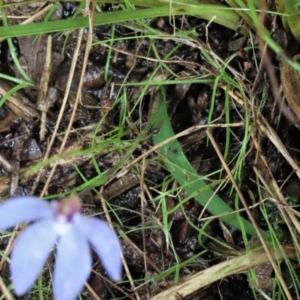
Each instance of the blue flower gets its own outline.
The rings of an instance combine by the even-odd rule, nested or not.
[[[96,218],[84,216],[80,212],[81,208],[78,196],[74,195],[61,201],[47,202],[38,198],[26,196],[8,200],[0,205],[0,232],[23,222],[33,222],[18,238],[12,251],[10,267],[13,286],[16,294],[20,296],[28,292],[33,285],[52,250],[56,244],[57,248],[53,280],[54,299],[59,300],[73,300],[79,294],[90,274],[92,266],[92,261],[89,247],[89,243],[98,255],[110,278],[115,281],[120,280],[122,275],[121,248],[117,236],[107,223]]]

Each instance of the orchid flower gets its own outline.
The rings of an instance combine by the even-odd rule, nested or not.
[[[121,248],[116,234],[107,223],[96,218],[84,216],[80,212],[81,207],[78,196],[74,195],[61,201],[48,202],[35,197],[24,196],[8,200],[0,205],[0,232],[23,222],[32,222],[18,238],[12,251],[10,267],[12,282],[16,295],[21,296],[28,292],[33,285],[52,250],[56,244],[57,249],[53,279],[54,300],[73,300],[79,294],[90,274],[92,266],[89,244],[94,248],[110,278],[115,281],[120,280],[122,275]]]

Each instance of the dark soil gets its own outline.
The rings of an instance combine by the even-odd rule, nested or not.
[[[116,43],[113,48],[123,50],[119,53],[114,49],[108,69],[108,79],[104,77],[109,49],[99,44],[92,47],[87,66],[81,103],[77,111],[64,153],[91,147],[94,132],[101,117],[107,112],[107,119],[97,128],[97,144],[111,137],[111,130],[123,126],[122,142],[129,141],[136,138],[141,128],[146,127],[153,90],[148,89],[142,100],[142,105],[135,107],[135,99],[142,92],[139,87],[127,87],[128,101],[126,111],[133,110],[126,122],[120,124],[122,103],[114,104],[120,92],[124,93],[123,82],[143,82],[150,76],[158,64],[156,60],[148,60],[141,57],[157,58],[157,53],[162,59],[172,50],[176,48],[170,60],[178,61],[168,64],[170,78],[186,78],[201,74],[208,74],[209,81],[204,84],[180,84],[167,86],[169,113],[176,134],[194,125],[207,124],[213,89],[213,83],[217,70],[209,63],[197,48],[172,40],[161,39],[153,40],[133,40]],[[123,252],[133,279],[143,279],[136,286],[141,299],[147,299],[174,284],[174,273],[157,282],[143,280],[176,265],[176,260],[184,261],[203,251],[208,250],[190,265],[180,269],[180,278],[185,277],[227,259],[226,252],[221,255],[211,248],[211,240],[203,238],[199,241],[198,232],[190,226],[190,222],[200,229],[204,222],[197,220],[203,208],[193,199],[185,203],[184,210],[178,209],[168,217],[174,250],[170,250],[161,227],[161,209],[158,203],[151,201],[168,175],[160,163],[149,162],[157,154],[153,153],[145,167],[139,162],[127,172],[104,185],[103,194],[111,206],[117,210],[118,218],[112,213],[112,219],[127,236],[122,240]],[[55,126],[62,103],[78,32],[74,31],[68,37],[66,44],[60,34],[53,34],[53,65],[49,85],[56,89],[56,102],[48,109],[46,125],[47,131],[44,141],[40,139],[40,113],[37,107],[37,98],[44,60],[47,35],[40,36],[37,43],[32,44],[34,37],[25,37],[14,39],[15,50],[21,63],[37,85],[20,90],[15,96],[33,113],[25,112],[23,108],[15,109],[9,100],[0,108],[0,154],[18,170],[19,178],[1,165],[0,195],[3,200],[13,196],[34,194],[40,196],[51,170],[51,164],[46,166],[37,182],[37,172],[26,172],[31,167],[42,161]],[[296,162],[300,163],[298,128],[283,116],[278,120],[280,110],[274,100],[268,76],[264,69],[257,72],[254,61],[260,62],[260,52],[252,50],[250,40],[238,33],[213,23],[209,27],[208,43],[214,53],[226,62],[235,53],[229,67],[245,75],[245,84],[255,95],[256,99],[264,99],[263,114],[280,138]],[[91,179],[98,175],[95,163],[102,172],[112,169],[122,157],[124,149],[96,153],[92,159],[90,155],[64,156],[58,165],[47,190],[48,195],[68,194],[85,183],[74,167],[78,168],[85,178]],[[199,174],[204,176],[220,169],[222,165],[212,145],[207,143],[205,131],[180,139],[185,154]],[[267,138],[261,138],[261,153],[266,156],[272,173],[285,195],[298,203],[299,188],[298,179],[285,159]],[[224,279],[194,293],[184,299],[203,299],[207,300],[222,299],[254,299],[246,274],[239,274]],[[259,197],[255,173],[253,167],[256,153],[251,140],[247,146],[248,152],[238,184],[250,205]],[[101,299],[130,299],[126,294],[135,299],[129,283],[118,285],[118,289],[94,273],[88,282]],[[218,220],[214,220],[206,229],[207,233],[216,239],[228,243],[238,251],[244,248],[240,232],[233,228],[227,228],[231,238],[229,242]],[[194,17],[185,16],[175,18],[175,26],[183,30],[196,29],[197,36],[193,38],[201,44],[206,44],[205,27],[208,22]],[[80,193],[85,214],[103,214],[99,195],[100,185],[91,190],[83,188]],[[58,134],[52,147],[50,157],[58,152],[69,123],[75,97],[74,93],[68,100]],[[20,77],[5,40],[1,43],[0,72],[13,76]],[[244,134],[244,128],[231,129],[231,143],[227,161],[232,162],[239,153]],[[210,119],[225,123],[225,91],[217,87],[214,112]],[[95,42],[111,38],[112,26],[94,27],[93,37]],[[166,33],[173,33],[168,17],[151,21],[151,27]],[[242,121],[245,112],[230,99],[230,123]],[[76,93],[82,68],[84,52],[83,46],[78,59],[71,90]],[[116,25],[115,38],[136,35],[131,26]],[[227,185],[217,194],[230,205],[235,204],[231,186]],[[152,146],[151,137],[141,143],[127,163],[138,157]],[[226,134],[225,129],[214,129],[213,134],[221,150],[225,149]],[[69,18],[74,12],[77,5],[71,2],[62,2],[62,18]],[[187,195],[182,190],[179,194],[166,197],[167,205],[170,209]],[[268,203],[271,222],[280,223],[281,218],[274,204]],[[272,67],[279,81],[279,63],[275,55],[269,51]],[[290,239],[286,226],[277,225],[282,234],[282,242],[289,243]],[[94,271],[106,275],[95,255]],[[261,227],[267,229],[258,209],[254,213]],[[145,193],[139,184],[142,171],[146,189],[146,199],[140,199]],[[274,37],[284,34],[279,20]],[[9,90],[11,84],[1,79],[0,85]],[[4,250],[7,245],[7,239],[1,239],[0,249]],[[88,292],[84,290],[83,299],[93,299]],[[8,279],[8,271],[4,269],[1,276]],[[208,178],[219,180],[219,173]],[[274,274],[266,271],[266,277],[270,279]],[[25,296],[18,299],[34,299],[34,296]],[[267,287],[262,286],[266,293],[272,293]],[[288,38],[288,44],[293,45],[294,41]],[[262,79],[255,85],[258,75]],[[110,5],[105,5],[106,10],[111,10]],[[152,42],[158,53],[153,52]],[[170,182],[169,189],[176,183]]]

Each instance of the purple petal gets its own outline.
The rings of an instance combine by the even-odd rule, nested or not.
[[[7,200],[2,204],[0,206],[0,231],[5,230],[14,226],[20,223],[37,220],[42,218],[51,217],[53,213],[51,207],[49,203],[36,197],[23,196],[25,197],[19,197]]]
[[[121,246],[117,236],[115,232],[109,227],[108,223],[95,218],[86,217],[81,215],[75,219],[75,223],[80,229],[94,248],[110,278],[115,281],[121,280],[122,276]]]
[[[91,271],[91,265],[92,265],[90,252],[88,243],[80,231],[71,223],[68,230],[62,235],[58,245],[57,255],[55,264],[54,277],[54,294],[56,300],[74,300],[83,288],[85,283],[88,278]]]
[[[13,286],[17,295],[23,295],[31,288],[38,276],[45,263],[47,258],[55,245],[57,234],[52,221],[48,220],[36,223],[30,226],[21,234],[17,240],[11,255],[11,262],[10,266]]]

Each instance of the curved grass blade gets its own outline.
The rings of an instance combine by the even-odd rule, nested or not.
[[[202,206],[206,206],[207,210],[213,215],[223,215],[218,218],[225,223],[246,233],[252,236],[257,236],[256,230],[251,223],[243,218],[237,213],[232,213],[233,211],[220,197],[214,194],[214,192],[196,172],[190,164],[183,152],[179,143],[176,139],[159,148],[158,151],[164,158],[165,166],[179,184],[181,186],[191,195],[195,195],[194,197]],[[165,97],[164,97],[161,89],[156,93],[155,97],[150,121],[157,134],[153,134],[153,140],[156,145],[174,136],[174,134],[167,111]],[[269,235],[266,231],[261,231],[264,238],[269,239]],[[225,217],[224,213],[231,213]]]
[[[96,14],[94,20],[94,26],[109,24],[113,24],[126,21],[147,18],[153,18],[161,16],[178,15],[193,15],[206,20],[212,20],[217,23],[233,30],[236,30],[237,24],[239,20],[238,14],[222,5],[214,5],[202,4],[185,6],[175,5],[171,9],[168,2],[164,6],[137,10],[117,11],[106,13]],[[0,27],[0,37],[5,38],[16,37],[37,34],[56,32],[67,30],[72,30],[87,27],[89,26],[89,17],[79,17],[71,19],[65,20],[51,21],[37,24],[35,23],[23,25],[7,26]]]

